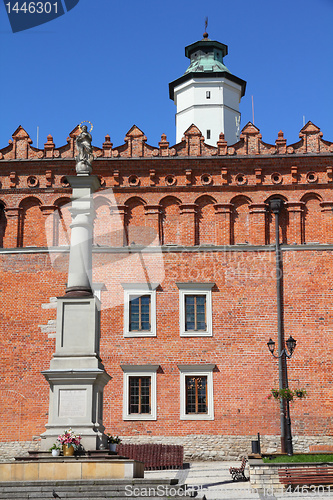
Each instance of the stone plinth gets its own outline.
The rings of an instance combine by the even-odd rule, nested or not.
[[[99,460],[67,458],[59,457],[50,459],[44,459],[36,461],[13,462],[7,463],[0,463],[0,482],[7,481],[38,481],[45,480],[49,481],[72,480],[119,479],[144,478],[144,464],[135,460],[125,459]]]
[[[87,298],[62,297],[57,299],[57,317],[56,350],[51,361],[49,370],[42,372],[50,386],[50,392],[49,417],[45,432],[42,436],[42,450],[48,450],[57,439],[57,437],[70,427],[78,434],[82,436],[81,444],[86,449],[97,449],[102,445],[107,446],[103,423],[103,391],[105,386],[111,378],[105,371],[99,356],[100,316],[100,302],[96,297]]]

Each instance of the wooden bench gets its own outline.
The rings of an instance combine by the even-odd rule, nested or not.
[[[238,468],[234,467],[230,467],[229,470],[230,475],[231,474],[233,482],[234,481],[248,481],[248,479],[245,475],[244,473],[246,464],[248,460],[246,457],[243,457],[241,464],[242,465]]]
[[[319,466],[314,466],[292,467],[285,467],[278,469],[279,479],[282,484],[289,485],[312,485],[319,484],[326,485],[333,484],[333,466],[328,466],[323,465]]]

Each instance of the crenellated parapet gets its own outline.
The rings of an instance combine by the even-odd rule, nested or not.
[[[310,121],[300,130],[300,142],[288,145],[282,131],[279,131],[275,144],[268,144],[262,141],[262,136],[259,129],[250,122],[242,129],[239,142],[230,145],[224,140],[224,135],[220,134],[216,147],[205,143],[205,140],[200,130],[193,124],[186,130],[181,142],[171,147],[164,133],[157,147],[147,144],[147,138],[141,130],[134,124],[126,134],[123,145],[113,147],[110,136],[106,135],[102,147],[94,146],[93,153],[96,158],[146,158],[171,157],[252,156],[287,155],[333,153],[333,142],[323,140],[323,134],[318,127]],[[78,125],[70,132],[66,145],[56,147],[52,135],[48,135],[43,149],[39,149],[32,146],[32,141],[29,135],[20,125],[13,134],[8,146],[0,149],[0,160],[34,159],[34,160],[59,158],[66,159],[73,159],[77,153],[75,143],[76,138],[80,132]]]

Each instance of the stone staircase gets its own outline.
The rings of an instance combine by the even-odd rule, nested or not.
[[[0,500],[7,500],[13,499],[18,500],[54,500],[53,489],[60,499],[83,500],[98,500],[107,499],[126,500],[134,498],[148,498],[151,500],[181,500],[195,496],[190,490],[186,490],[186,485],[179,485],[177,479],[166,480],[158,479],[143,479],[107,480],[88,480],[44,481],[26,481],[4,482],[0,482]],[[205,500],[205,497],[199,496],[195,500]]]

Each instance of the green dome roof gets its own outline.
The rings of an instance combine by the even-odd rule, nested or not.
[[[210,40],[207,33],[204,33],[204,38],[201,40],[190,45],[185,48],[185,53],[186,57],[190,58],[191,62],[184,74],[195,72],[230,72],[223,62],[223,58],[228,52],[228,47],[220,42]]]
[[[194,60],[193,60],[187,69],[184,74],[195,72],[230,72],[226,66],[220,61],[215,59],[214,54],[210,53],[208,54],[203,54],[198,57]]]

